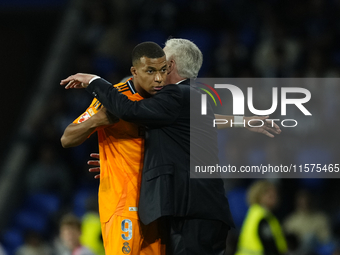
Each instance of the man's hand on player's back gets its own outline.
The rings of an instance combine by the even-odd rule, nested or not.
[[[97,159],[95,160],[90,160],[86,163],[90,166],[96,166],[94,167],[89,168],[89,172],[94,173],[99,173],[99,174],[95,175],[94,177],[95,179],[99,179],[100,178],[100,167],[99,153],[92,153],[91,152],[90,157]]]

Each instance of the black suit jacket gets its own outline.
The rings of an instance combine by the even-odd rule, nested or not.
[[[147,224],[163,216],[171,216],[221,220],[230,226],[234,226],[227,199],[224,193],[223,181],[219,179],[190,179],[190,160],[196,160],[198,165],[201,157],[196,158],[190,158],[190,109],[190,94],[200,96],[199,92],[188,84],[189,80],[177,85],[173,84],[165,86],[162,90],[152,97],[139,101],[130,101],[125,95],[121,94],[109,83],[102,79],[96,79],[85,89],[91,93],[112,113],[123,120],[146,125],[145,140],[145,153],[139,204],[139,216],[142,223]],[[218,163],[217,152],[217,140],[216,131],[211,125],[204,128],[210,128],[209,133],[199,127],[195,129],[202,133],[202,144],[198,144],[197,149],[204,149],[204,157],[213,164]],[[208,105],[208,116],[212,124],[213,112]],[[212,145],[205,145],[208,140],[213,141]]]

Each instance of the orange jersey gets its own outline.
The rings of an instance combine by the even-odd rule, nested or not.
[[[141,172],[143,164],[144,142],[143,136],[144,134],[143,129],[136,124],[120,120],[118,123],[98,128],[96,130],[98,134],[100,161],[100,182],[98,195],[100,218],[101,222],[107,222],[114,214],[131,218],[138,219],[137,211],[138,205],[140,185]],[[131,79],[124,83],[120,83],[113,86],[133,101],[138,101],[144,99],[135,91]],[[78,123],[85,121],[99,111],[102,106],[98,100],[94,99],[86,111],[73,122]]]

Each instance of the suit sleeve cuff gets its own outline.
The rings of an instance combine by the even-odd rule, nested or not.
[[[98,87],[104,87],[101,89],[103,89],[108,86],[112,86],[112,84],[107,81],[103,79],[98,76],[99,77],[95,77],[92,79],[91,80],[89,84],[85,89],[88,93],[89,92],[92,96],[97,97],[98,91],[100,91],[101,88]]]
[[[95,79],[100,79],[102,77],[96,76],[92,78],[89,82],[89,84],[93,82],[91,81],[97,80]]]

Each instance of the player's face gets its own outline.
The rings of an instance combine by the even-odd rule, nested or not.
[[[134,77],[134,81],[135,87],[137,91],[141,96],[146,97],[150,97],[158,92],[164,87],[167,74],[167,66],[166,57],[164,56],[160,58],[152,58],[142,57],[135,65],[131,67],[131,72]]]

